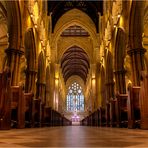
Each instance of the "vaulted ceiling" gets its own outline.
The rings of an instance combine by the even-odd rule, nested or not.
[[[85,83],[86,81],[88,72],[90,67],[88,55],[86,53],[83,49],[77,46],[74,46],[70,48],[63,54],[63,56],[61,60],[61,66],[63,75],[65,82],[69,79],[68,78],[74,75],[78,75],[79,76],[84,80]]]
[[[69,0],[62,1],[48,0],[48,13],[49,15],[52,11],[52,32],[54,32],[54,28],[59,18],[66,12],[74,8],[76,8],[82,11],[88,15],[93,21],[96,27],[96,32],[99,32],[99,26],[98,28],[99,21],[99,17],[98,13],[100,12],[101,16],[103,13],[103,1],[101,0],[95,1],[79,0],[81,1],[76,0],[68,1]]]
[[[80,10],[91,18],[95,25],[96,31],[96,33],[99,33],[99,12],[102,16],[103,14],[103,1],[101,0],[95,1],[79,0],[81,1],[75,0],[70,0],[72,1],[64,0],[62,1],[48,0],[48,15],[52,14],[51,15],[52,19],[52,33],[54,33],[54,29],[57,22],[60,18],[63,15],[70,10],[75,8]],[[71,76],[79,76],[84,82],[85,83],[89,72],[90,64],[90,60],[86,52],[81,48],[77,46],[76,47],[77,43],[75,45],[66,50],[62,57],[60,61],[61,62],[61,66],[62,72],[64,78],[65,84]],[[76,25],[77,24],[72,24],[72,26],[70,26],[63,31],[60,35],[61,38],[64,38],[60,44],[65,44],[64,39],[68,38],[67,39],[67,42],[69,38],[74,38],[72,37],[79,38],[81,41],[82,37],[83,37],[87,39],[90,38],[90,32],[86,31],[81,25],[81,27]]]

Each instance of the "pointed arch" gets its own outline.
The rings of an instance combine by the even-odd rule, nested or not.
[[[130,16],[129,31],[129,40],[130,48],[133,49],[142,48],[142,40],[143,24],[143,17],[144,13],[143,9],[144,7],[144,1],[132,1]]]
[[[38,83],[45,83],[45,77],[46,79],[45,74],[46,76],[45,69],[45,60],[43,52],[42,51],[39,55],[38,60]]]
[[[100,99],[101,103],[101,107],[105,108],[106,104],[106,100],[107,102],[106,97],[106,92],[105,79],[105,70],[103,66],[102,66],[100,70],[100,85],[99,83],[100,89],[100,96],[101,98]]]
[[[108,102],[112,97],[113,99],[114,94],[114,90],[113,87],[114,89],[113,74],[113,57],[111,52],[107,49],[105,51],[105,58],[106,56],[105,61],[105,69],[106,67],[105,71],[106,81],[105,83],[106,87],[106,98]]]
[[[106,83],[111,83],[113,80],[113,57],[111,52],[107,49],[105,51],[105,66],[106,70],[105,71],[106,79]]]
[[[20,8],[19,1],[6,1],[4,2],[6,7],[7,12],[8,24],[9,42],[9,48],[11,49],[15,49],[20,50],[23,45],[22,44],[22,21],[21,12]]]
[[[84,111],[84,97],[83,90],[79,83],[75,82],[73,83],[68,87],[67,94],[66,106],[67,110],[68,111],[72,112],[74,111],[78,112],[76,111]]]
[[[25,45],[25,54],[27,61],[27,68],[30,70],[34,70],[36,67],[36,52],[35,39],[34,35],[33,28],[30,28],[30,30],[29,28],[25,34],[25,43],[24,41]]]
[[[117,31],[116,39],[115,48],[115,62],[114,66],[115,65],[114,69],[116,70],[120,70],[124,69],[124,63],[125,53],[126,45],[125,47],[126,43],[125,38],[126,40],[126,38],[124,30],[120,28],[118,28]]]
[[[0,73],[2,73],[4,71],[7,64],[7,57],[5,51],[5,49],[9,48],[8,47],[8,43],[9,45],[8,40],[9,40],[8,35],[8,23],[7,16],[7,12],[3,4],[0,2],[0,60],[1,58],[0,63]]]
[[[50,106],[51,105],[51,101],[50,98],[51,100],[50,95],[50,69],[49,64],[46,68],[46,91],[45,95],[46,93],[46,98],[45,103],[46,101],[46,106]]]
[[[52,45],[55,49],[56,47],[56,45],[53,45],[58,42],[59,37],[64,30],[69,27],[73,25],[77,25],[85,29],[90,35],[90,36],[93,40],[92,39],[94,46],[98,46],[98,39],[96,31],[95,25],[89,16],[83,12],[77,9],[73,9],[71,10],[70,10],[63,15],[61,17],[56,24],[54,31],[53,39],[52,43],[54,44]],[[79,17],[78,18],[78,13],[81,16]],[[68,17],[71,16],[73,17]]]
[[[46,70],[45,72],[46,68],[45,70],[46,66],[45,63],[45,59],[43,51],[41,51],[38,58],[38,66],[37,81],[37,89],[36,94],[38,99],[41,99],[41,101],[44,105],[46,103],[45,100],[46,102],[45,98],[46,99],[45,95],[46,91]]]
[[[32,92],[35,84],[36,67],[36,49],[35,42],[34,33],[32,28],[31,28],[27,30],[25,34],[24,41],[25,47],[25,51],[26,67],[25,72],[26,70],[26,76],[25,91],[28,92]]]

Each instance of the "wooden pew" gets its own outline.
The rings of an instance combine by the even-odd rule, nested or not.
[[[101,123],[100,120],[101,120],[100,117],[100,109],[97,109],[97,114],[98,118],[97,123],[98,121],[98,126],[102,126],[99,124]]]
[[[21,86],[11,86],[11,96],[12,94],[11,103],[11,126],[17,128],[24,128],[25,126],[25,101],[23,91]]]
[[[117,116],[116,112],[117,114],[116,109],[116,104],[117,100],[115,99],[111,99],[110,102],[110,120],[111,124],[110,122],[111,127],[116,127],[117,125]]]
[[[109,127],[110,125],[110,105],[108,101],[106,104],[106,112],[105,110],[106,114],[106,126]]]
[[[116,104],[117,102],[116,106],[116,110],[117,114],[116,112],[117,116],[117,127],[127,127],[128,125],[128,121],[127,106],[127,99],[128,95],[126,94],[117,94],[116,97],[117,99]]]
[[[25,103],[25,127],[32,127],[32,114],[33,100],[33,93],[24,93],[24,97],[25,101],[24,99]]]
[[[72,125],[72,121],[71,121],[64,117],[65,116],[60,113],[52,109],[51,110],[51,125],[54,126],[63,126],[68,125],[66,126],[71,125]]]
[[[141,74],[141,82],[140,86],[141,85],[139,97],[140,99],[140,109],[141,119],[141,123],[140,125],[141,129],[148,129],[148,75],[146,71],[142,71]]]
[[[51,126],[51,107],[45,107],[44,110],[44,125],[47,126]]]
[[[95,111],[94,111],[91,116],[92,118],[92,125],[90,126],[95,126],[96,122],[95,115]]]
[[[100,107],[100,118],[99,116],[100,122],[100,126],[106,126],[106,119],[105,108]]]
[[[140,108],[139,99],[140,87],[136,86],[137,87],[133,86],[130,85],[128,88],[128,105],[127,103],[128,109],[128,128],[140,128],[140,117],[141,119],[140,115],[141,117],[140,112]]]
[[[10,86],[10,80],[6,80],[8,79],[6,75],[8,74],[4,73],[2,74],[0,74],[0,129],[10,129],[11,127],[20,128],[24,128],[25,126],[25,116],[26,112],[31,113],[31,108],[32,104],[30,104],[30,102],[32,99],[32,97],[30,97],[30,94],[24,94],[23,90],[21,86]]]
[[[99,121],[98,110],[97,110],[94,112],[95,124],[94,126],[98,126],[99,125]]]
[[[40,127],[41,125],[41,100],[39,99],[34,99],[33,102],[32,118],[32,126],[35,127]]]
[[[63,116],[62,117],[62,123],[63,121],[62,126],[71,126],[72,125],[72,121],[69,120]]]
[[[88,126],[92,126],[92,113],[91,113],[88,118]]]
[[[0,73],[0,129],[7,130],[5,129],[10,129],[11,127],[11,95],[10,78],[8,73],[6,72],[2,72],[4,73]]]

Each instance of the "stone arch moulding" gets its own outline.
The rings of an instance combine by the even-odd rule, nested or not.
[[[45,64],[44,53],[42,52],[40,52],[38,59],[38,83],[44,83],[45,81]]]
[[[34,89],[35,85],[36,69],[36,49],[35,38],[33,30],[33,28],[29,28],[25,33],[24,39],[25,51],[25,55],[26,63],[25,63],[27,67],[25,70],[26,70],[26,74],[25,72],[26,77],[25,90],[27,92],[32,92]]]
[[[53,36],[52,43],[57,43],[57,39],[58,40],[60,35],[64,30],[72,25],[76,25],[80,26],[86,30],[90,35],[93,40],[95,45],[98,45],[98,39],[95,27],[95,25],[89,16],[87,15],[83,12],[77,9],[73,9],[69,11],[64,14],[58,21],[55,27]],[[78,15],[78,14],[80,14],[79,18]],[[72,17],[69,16],[73,15],[72,16]]]
[[[144,13],[143,9],[144,3],[143,1],[132,1],[130,16],[129,29],[129,40],[130,48],[133,49],[142,48],[142,39],[143,23],[143,19],[142,21]]]
[[[115,66],[114,68],[115,70],[119,70],[123,69],[124,65],[125,51],[126,45],[125,47],[126,42],[125,40],[126,38],[124,30],[122,28],[118,28],[117,31],[115,45],[115,49],[114,54],[115,54],[114,58],[115,56],[115,60],[114,63],[115,61],[114,66]]]
[[[24,37],[25,41],[24,44],[25,42],[25,54],[28,61],[27,62],[28,67],[29,65],[29,70],[35,70],[36,68],[36,47],[35,38],[33,30],[33,28],[29,28],[26,32],[25,35],[25,39]]]
[[[49,64],[46,68],[46,100],[45,98],[46,105],[50,105],[49,104],[51,98],[50,97],[50,77],[49,79],[50,73],[50,67]]]
[[[7,49],[9,44],[8,39],[9,41],[9,38],[7,34],[8,34],[8,30],[7,17],[7,12],[3,4],[0,2],[0,23],[1,21],[0,26],[0,59],[1,57],[0,66],[0,72],[3,72],[5,70],[8,60],[7,62],[7,57],[5,51],[5,49]]]
[[[101,67],[100,72],[100,84],[99,82],[100,87],[98,88],[100,88],[101,100],[100,99],[101,103],[100,105],[103,107],[106,105],[106,97],[105,84],[105,69],[102,65]]]
[[[22,46],[22,20],[20,8],[19,1],[4,1],[4,2],[6,6],[7,13],[8,25],[9,41],[9,48],[14,49],[20,50]]]
[[[106,75],[105,73],[106,77],[106,81],[110,82],[113,78],[113,62],[112,64],[113,60],[112,57],[113,59],[112,54],[108,49],[106,49],[105,60],[105,68],[106,70],[105,71]]]

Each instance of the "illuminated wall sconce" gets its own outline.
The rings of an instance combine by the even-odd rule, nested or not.
[[[35,24],[34,27],[37,28],[37,24]]]
[[[128,80],[128,84],[132,84],[131,80]]]
[[[120,16],[122,15],[118,14],[118,18],[120,18]]]
[[[33,18],[33,13],[30,13],[30,17]]]
[[[92,84],[95,85],[95,82],[96,80],[94,75],[92,78]]]
[[[115,25],[112,27],[116,28],[118,26]]]
[[[55,84],[58,85],[59,79],[60,78],[55,78]]]
[[[41,44],[43,44],[43,40],[41,40]]]
[[[44,51],[46,49],[44,45],[43,48]]]

